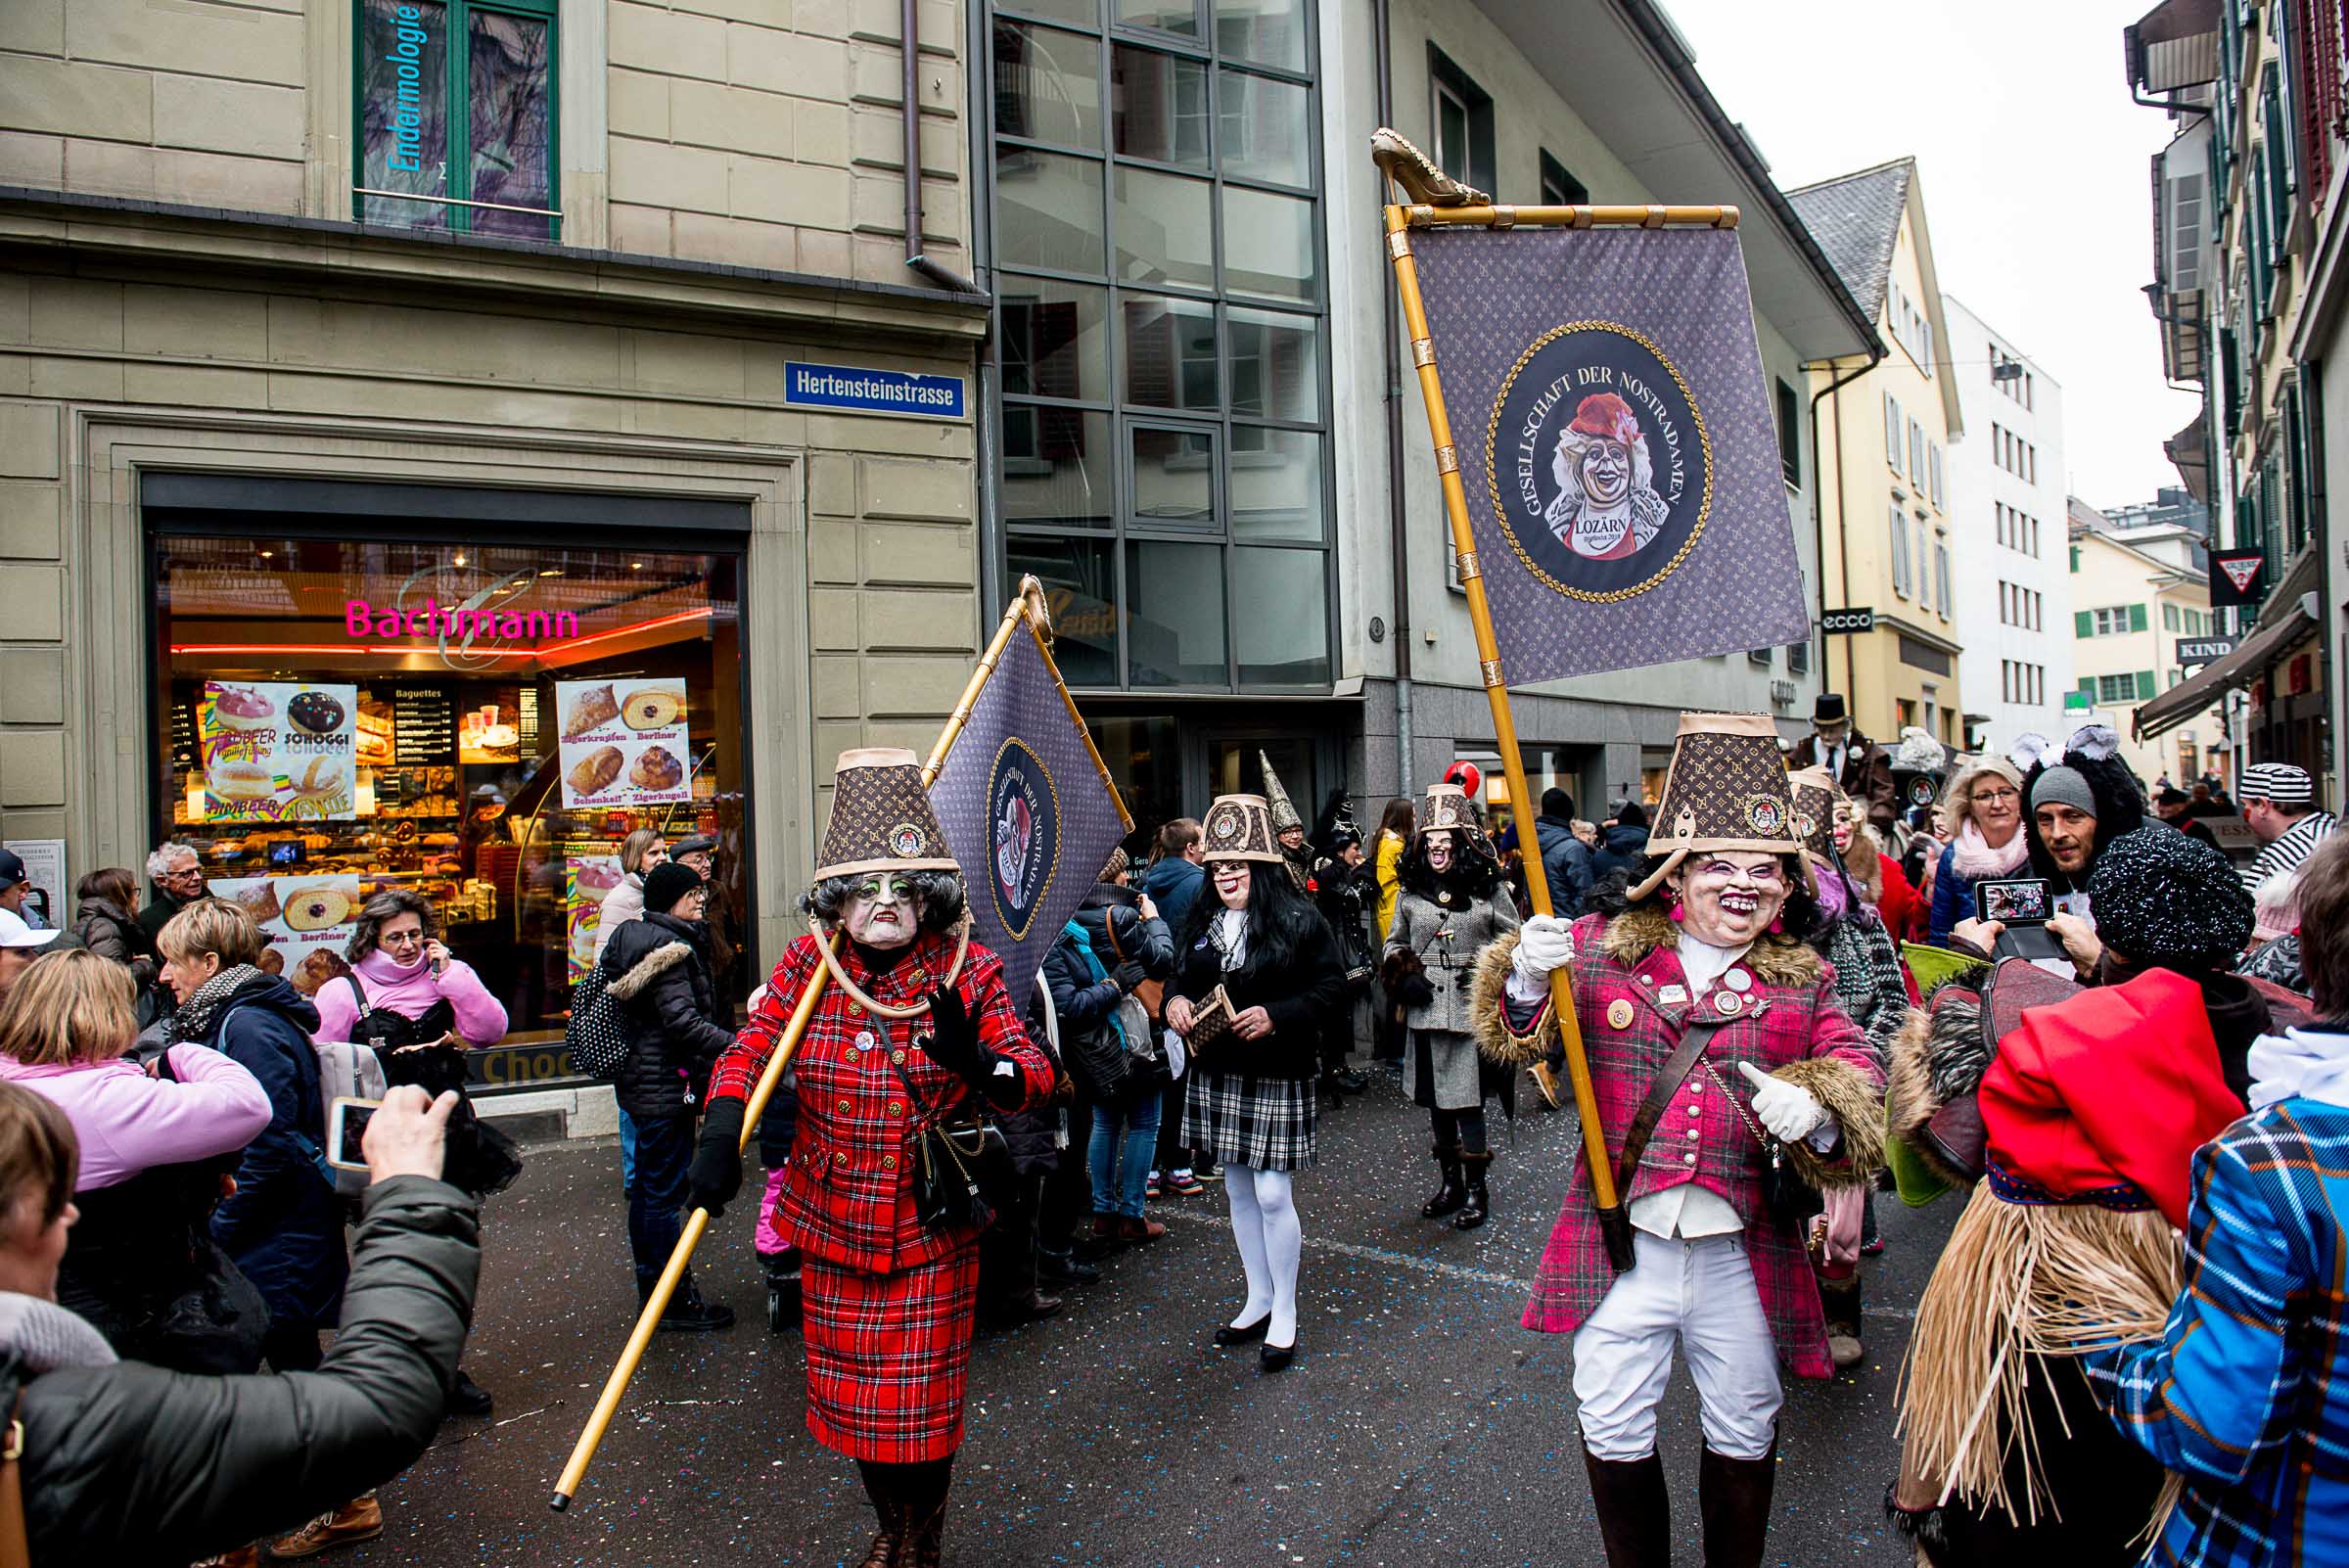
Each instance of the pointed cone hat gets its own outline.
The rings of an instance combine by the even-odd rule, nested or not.
[[[1271,823],[1275,834],[1293,827],[1304,827],[1305,823],[1265,752],[1260,749],[1260,762],[1265,784],[1265,798],[1268,806]]]

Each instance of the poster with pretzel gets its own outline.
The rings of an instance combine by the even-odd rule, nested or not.
[[[563,803],[567,808],[639,806],[688,802],[692,797],[689,769],[689,733],[686,693],[680,678],[643,677],[637,678],[556,682],[557,710],[562,718],[558,750]]]
[[[355,818],[357,685],[205,681],[198,703],[200,757],[205,778],[204,822],[286,822],[346,820]]]

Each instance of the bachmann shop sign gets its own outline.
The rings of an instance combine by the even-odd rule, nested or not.
[[[786,361],[785,403],[849,411],[957,419],[966,417],[965,383],[962,378]]]

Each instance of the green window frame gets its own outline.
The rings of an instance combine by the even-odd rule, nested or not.
[[[360,224],[559,241],[561,237],[560,68],[559,0],[352,0],[351,101],[352,212]],[[545,206],[494,200],[511,192],[478,165],[515,167],[499,151],[517,143],[476,123],[479,66],[487,59],[475,46],[494,43],[493,30],[500,20],[543,29],[543,91],[513,101],[521,110],[543,98]],[[396,147],[372,179],[369,168],[370,113],[396,120],[400,77],[410,60],[423,67],[414,97],[429,115],[431,93],[439,93],[438,125],[428,122],[418,143],[416,178],[401,178]],[[441,36],[435,50],[427,13],[437,13]],[[407,36],[402,25],[424,36],[421,43]],[[386,119],[379,117],[376,130],[380,145]],[[491,29],[477,37],[477,23]]]

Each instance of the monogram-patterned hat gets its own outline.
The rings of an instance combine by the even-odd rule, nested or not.
[[[1847,797],[1823,766],[1814,766],[1790,773],[1789,782],[1794,804],[1794,831],[1804,850],[1804,872],[1815,894],[1818,888],[1814,865],[1833,866],[1837,860],[1832,834],[1834,812],[1844,807]]]
[[[1275,834],[1294,828],[1302,828],[1306,824],[1274,770],[1267,753],[1260,749],[1260,763],[1266,787],[1266,797]]]
[[[836,766],[834,802],[814,875],[818,879],[885,870],[937,870],[960,872],[922,782],[919,764],[911,751],[896,748],[862,748],[841,752]]]
[[[1479,831],[1479,825],[1463,789],[1459,785],[1447,783],[1428,786],[1424,807],[1419,815],[1414,835],[1421,837],[1433,830],[1450,829],[1469,834]]]
[[[1285,865],[1287,861],[1278,845],[1268,806],[1264,797],[1248,794],[1217,796],[1202,821],[1204,861],[1229,860],[1254,860]]]
[[[1667,857],[1654,873],[1629,891],[1634,899],[1648,898],[1670,870],[1694,852],[1744,851],[1791,854],[1801,852],[1792,790],[1780,756],[1776,729],[1768,715],[1683,713],[1661,799],[1652,814],[1648,853]]]

